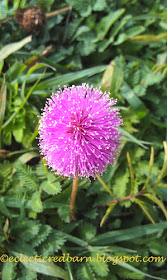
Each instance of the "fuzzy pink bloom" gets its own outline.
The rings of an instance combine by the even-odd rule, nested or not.
[[[117,127],[123,124],[120,118],[118,109],[110,109],[117,101],[109,98],[109,93],[103,94],[100,89],[96,89],[86,84],[80,86],[65,87],[49,98],[40,119],[39,131],[40,137],[40,144],[41,153],[46,160],[48,165],[58,174],[69,177],[75,177],[76,173],[80,177],[87,177],[91,176],[95,177],[95,173],[102,174],[106,169],[108,164],[113,164],[116,156],[118,153],[118,148],[120,144],[119,140],[121,135]]]

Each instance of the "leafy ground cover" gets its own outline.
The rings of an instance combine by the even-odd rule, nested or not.
[[[167,66],[167,53],[166,49],[167,35],[167,12],[166,1],[158,0],[142,1],[80,0],[48,1],[34,0],[30,1],[20,0],[11,1],[1,0],[0,5],[0,155],[0,236],[1,274],[2,280],[29,279],[99,280],[143,279],[167,279],[166,259],[167,213],[165,206],[167,202],[167,112],[167,84],[166,80]],[[70,198],[72,186],[72,180],[55,176],[46,166],[39,153],[38,142],[38,118],[47,98],[61,86],[88,83],[110,92],[110,96],[118,99],[117,105],[120,109],[124,124],[121,130],[123,135],[120,154],[114,167],[109,167],[105,174],[95,180],[81,179],[79,183],[76,204],[76,221],[70,221]],[[42,7],[47,17],[47,23],[36,31],[28,31],[15,20],[16,10],[31,7],[35,5]],[[91,257],[97,261],[67,261],[47,262],[3,261],[2,256],[24,257],[37,255],[44,257],[59,256],[69,256],[74,257]],[[123,255],[129,258],[141,255],[141,260],[145,257],[161,257],[160,261],[134,261],[124,262]],[[67,7],[66,11],[60,11],[55,15],[50,13]]]

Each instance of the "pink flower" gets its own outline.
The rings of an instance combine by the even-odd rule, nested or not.
[[[105,171],[108,165],[114,163],[115,157],[118,153],[119,142],[121,134],[117,127],[123,124],[120,118],[118,109],[110,109],[117,101],[109,98],[109,93],[102,93],[101,89],[96,89],[86,84],[80,86],[65,87],[49,98],[40,119],[39,131],[40,137],[40,144],[41,153],[46,160],[48,165],[58,174],[69,177],[74,177],[77,175],[80,177],[87,177],[91,176],[95,177],[96,173],[101,174]]]

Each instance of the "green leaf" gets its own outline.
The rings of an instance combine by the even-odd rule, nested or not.
[[[27,147],[28,148],[29,148],[31,144],[34,140],[34,138],[35,140],[38,134],[39,130],[38,127],[39,129],[39,125],[38,123],[31,137],[28,142]]]
[[[96,48],[96,46],[94,42],[94,39],[90,40],[92,39],[90,37],[88,41],[87,39],[81,41],[78,45],[78,47],[77,45],[79,51],[82,57],[83,56],[87,56],[94,52]],[[85,35],[85,38],[89,37]]]
[[[108,193],[114,197],[113,193],[112,192],[105,183],[96,172],[96,176],[99,181],[103,187]]]
[[[128,39],[129,39],[139,34],[140,34],[145,31],[145,27],[143,26],[136,26],[134,27],[133,27],[128,30],[124,33],[119,34],[117,41],[112,44],[115,45],[119,45],[121,44]]]
[[[36,82],[29,90],[26,96],[19,107],[18,108],[8,119],[3,125],[2,128],[5,128],[15,117],[18,113],[24,106],[29,98],[31,94],[35,88],[37,84],[38,84],[41,79],[43,74],[42,73],[40,77]]]
[[[18,158],[19,161],[23,163],[26,163],[34,158],[36,158],[40,156],[39,153],[31,151],[26,153],[25,153]]]
[[[123,81],[124,77],[124,65],[122,59],[123,58],[117,58],[113,61],[111,61],[109,66],[104,73],[102,79],[101,86],[103,91],[109,91],[110,93],[110,97],[114,95],[115,96],[118,91],[119,91]]]
[[[18,9],[20,4],[22,4],[19,2],[25,2],[22,0],[23,1],[18,0],[14,0],[13,3],[13,9],[16,10]]]
[[[151,152],[150,156],[149,169],[148,175],[145,183],[143,187],[143,191],[148,185],[150,180],[151,174],[152,169],[154,161],[154,149],[155,148],[151,147]]]
[[[47,238],[52,231],[52,228],[48,225],[42,225],[39,230],[38,236],[37,234],[35,237],[31,242],[31,244],[33,247],[37,247],[38,246],[47,239]]]
[[[136,273],[140,275],[146,276],[152,279],[162,280],[166,280],[163,278],[157,277],[144,272],[136,268],[131,265],[130,265],[127,263],[120,260],[117,261],[117,265],[118,265],[124,268],[125,269],[127,269]],[[98,250],[95,248],[96,249],[92,248],[90,249],[93,251],[99,253],[100,256],[103,253],[102,250]],[[112,255],[107,253],[108,252],[104,252],[105,257],[108,258],[106,257],[112,258],[112,257],[114,258],[114,256],[112,256]]]
[[[13,130],[13,135],[16,141],[16,142],[21,143],[23,139],[23,128],[17,128],[19,129],[16,128],[14,129]]]
[[[93,11],[101,11],[105,9],[107,5],[106,0],[100,1],[102,0],[96,0],[96,1],[93,7]]]
[[[67,240],[80,246],[87,249],[88,247],[88,243],[79,238],[74,236],[70,234],[64,233],[66,232],[56,231],[59,232],[64,235],[64,236]]]
[[[123,27],[126,23],[132,19],[132,15],[127,15],[123,17],[121,21],[117,21],[111,31],[110,38],[102,41],[99,44],[99,52],[104,52],[104,51],[110,44],[114,42],[114,39],[115,37],[118,33]]]
[[[19,77],[21,76],[23,75],[21,75],[23,71],[27,68],[26,65],[17,61],[18,62],[16,62],[10,67],[6,73],[6,76],[5,74],[7,82],[14,84],[17,82],[18,82]]]
[[[40,245],[39,250],[38,249],[39,254],[43,255],[48,256],[57,252],[62,249],[61,248],[61,247],[66,241],[65,237],[63,233],[57,232],[57,230],[52,230],[51,234],[47,237],[47,239],[43,241]]]
[[[131,180],[131,194],[135,193],[134,192],[134,173],[131,160],[131,159],[128,151],[127,153],[127,158],[129,169],[130,176]]]
[[[108,275],[109,271],[108,265],[107,263],[102,261],[100,262],[93,261],[95,262],[90,262],[91,265],[95,273],[99,276],[104,277]],[[98,255],[94,252],[91,253],[91,258],[96,260],[97,256]],[[100,253],[99,255],[101,256]]]
[[[29,76],[31,76],[32,73],[36,70],[40,69],[44,67],[48,67],[48,65],[42,63],[38,63],[36,64],[30,68],[25,77],[23,81],[21,92],[21,97],[24,98],[25,98],[25,97],[24,93],[27,80]],[[36,80],[39,80],[40,82],[40,80],[43,75],[44,74],[40,74],[39,78]]]
[[[0,212],[4,215],[10,218],[11,218],[11,215],[5,204],[3,200],[3,198],[1,198],[0,201]]]
[[[150,144],[148,145],[152,144],[151,142],[143,141],[144,140],[139,140],[132,135],[128,132],[125,130],[121,128],[118,129],[122,132],[123,136],[125,136],[123,139],[127,141],[129,141],[135,143],[143,148],[148,149],[146,145],[145,147],[145,144]]]
[[[32,38],[32,36],[29,36],[27,37],[22,40],[18,42],[9,44],[4,47],[0,50],[0,61],[4,60],[6,58],[11,54],[22,48],[23,46],[30,42],[31,42]]]
[[[24,266],[21,266],[22,276],[23,277],[19,277],[19,280],[37,280],[37,273],[36,272],[29,269]]]
[[[14,198],[6,196],[5,196],[4,200],[7,207],[16,208],[21,208],[22,204],[22,199]],[[52,202],[47,201],[43,202],[43,205],[44,209],[53,209],[61,207],[62,207],[66,208],[65,207],[69,208],[69,205],[66,204],[53,202]],[[33,208],[31,207],[32,203],[31,205],[31,200],[25,200],[24,204],[24,208],[29,209]]]
[[[155,225],[155,222],[149,213],[147,209],[147,207],[146,207],[144,202],[136,198],[134,198],[135,203],[137,203],[141,208],[151,222]]]
[[[167,184],[159,183],[161,184],[157,184],[156,187],[162,187],[166,188],[167,186]]]
[[[72,264],[70,262],[66,262],[66,267],[67,265],[68,272],[70,279],[70,280],[74,280],[72,268]],[[62,253],[65,254],[66,257],[67,253],[67,252],[65,247],[63,245],[62,247]]]
[[[115,70],[115,68],[116,66],[114,61],[111,61],[109,66],[108,67],[105,71],[103,75],[101,83],[101,87],[103,91],[109,91],[112,83]]]
[[[6,97],[7,91],[5,78],[4,76],[4,80],[0,90],[0,129],[1,131],[1,126],[2,126],[5,114],[6,106]]]
[[[61,192],[61,186],[59,182],[55,182],[55,178],[56,179],[54,175],[50,174],[48,174],[48,180],[43,182],[41,185],[41,188],[47,193],[53,195],[55,195]]]
[[[111,94],[110,96],[112,96],[114,94],[116,95],[118,93],[123,82],[124,77],[124,73],[123,66],[120,61],[115,61],[115,64],[114,71],[112,79],[110,88],[109,89],[109,90]]]
[[[154,84],[159,83],[162,81],[163,77],[164,76],[160,73],[155,74],[151,72],[152,73],[148,73],[144,78],[142,81],[142,84],[146,87]]]
[[[163,142],[165,154],[164,161],[162,168],[155,182],[153,183],[156,184],[167,174],[167,142],[165,141]]]
[[[86,33],[91,30],[90,29],[89,27],[84,25],[84,26],[79,27],[77,31],[74,36],[73,35],[72,42],[74,40],[80,35],[86,32]]]
[[[117,230],[101,234],[89,241],[89,244],[94,245],[100,246],[104,245],[108,245],[114,243],[123,241],[130,240],[134,238],[142,237],[148,235],[159,232],[160,230],[167,229],[167,222],[161,222],[163,223],[158,223],[155,225],[151,224],[138,226],[127,229],[121,230]]]
[[[45,275],[51,276],[58,277],[64,280],[70,280],[70,279],[67,272],[58,266],[50,262],[38,261],[36,262],[22,262],[22,263],[25,267],[29,269]],[[12,252],[15,256],[20,257],[20,254],[17,252]],[[24,258],[28,258],[28,256],[24,255],[22,255],[22,259]]]
[[[78,267],[77,274],[77,279],[90,280],[96,280],[95,276],[93,272],[92,268],[88,262],[85,263],[80,265],[80,267]]]
[[[145,27],[143,26],[136,26],[134,27],[133,27],[127,30],[126,33],[126,37],[129,38],[136,36],[141,33],[145,31]]]
[[[19,239],[17,240],[23,240],[25,242],[32,240],[34,237],[38,235],[39,231],[41,226],[40,225],[37,221],[29,220],[25,218],[21,220],[17,220],[13,226],[12,227],[12,231],[14,236],[17,237],[18,235]]]
[[[34,176],[32,176],[32,168],[28,165],[27,167],[24,163],[23,165],[19,160],[15,162],[15,166],[17,170],[17,173],[19,177],[24,183],[26,187],[32,190],[32,189],[35,190],[39,189],[39,187],[36,181],[36,177]]]
[[[167,211],[162,201],[159,200],[155,195],[148,193],[147,193],[143,195],[147,197],[154,202],[160,207],[164,214],[167,220]]]
[[[8,261],[3,264],[2,273],[2,280],[13,280],[15,277],[15,273],[14,271],[16,264],[15,262],[10,262]]]
[[[163,258],[162,255],[163,256],[166,257],[166,253],[167,243],[165,240],[161,239],[157,240],[150,240],[147,245],[148,246],[150,251],[155,255],[161,256],[161,257],[159,258]]]
[[[36,90],[44,90],[52,88],[52,87],[57,88],[59,87],[57,86],[67,85],[67,84],[78,80],[87,77],[95,75],[95,74],[103,72],[107,67],[107,66],[102,65],[104,66],[99,66],[95,67],[80,71],[71,73],[65,74],[64,75],[52,78],[40,83],[37,87],[36,85]]]
[[[2,18],[2,20],[6,18],[7,17],[8,9],[8,0],[1,0],[0,3],[0,21]]]
[[[115,207],[116,203],[114,203],[110,205],[106,211],[106,212],[102,219],[100,223],[100,227],[102,227],[104,223],[110,214],[114,207]]]
[[[124,173],[120,175],[122,176],[117,176],[113,185],[113,188],[114,194],[118,199],[123,197],[126,196],[127,192],[128,185],[129,181],[129,174],[127,170],[125,173],[124,171]]]
[[[38,213],[42,212],[43,211],[43,207],[42,202],[40,196],[40,192],[38,191],[33,194],[31,203],[33,211],[37,212]]]
[[[70,223],[70,207],[68,207],[60,206],[59,208],[58,206],[58,211],[57,211],[60,218],[66,223]]]
[[[96,228],[91,224],[83,221],[80,225],[79,227],[80,235],[82,239],[87,241],[94,237],[96,233]]]
[[[50,10],[52,6],[52,5],[54,2],[54,0],[41,0],[43,1],[39,1],[40,5],[46,9],[48,10],[49,9]]]
[[[111,13],[105,17],[104,16],[98,25],[97,28],[97,39],[100,40],[98,41],[103,40],[107,33],[110,28],[113,24],[125,11],[125,9],[120,9],[116,11]]]
[[[3,69],[4,63],[4,61],[0,61],[0,76],[1,74]]]
[[[133,91],[128,85],[129,84],[124,83],[121,88],[121,92],[124,97],[128,102],[136,113],[139,119],[140,119],[144,118],[147,114],[147,109],[142,101],[137,97]]]

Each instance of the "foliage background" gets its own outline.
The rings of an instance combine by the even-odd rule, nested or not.
[[[66,0],[62,1],[20,0],[1,0],[0,5],[0,120],[1,147],[0,154],[0,244],[0,253],[15,256],[21,253],[27,256],[37,255],[50,256],[70,253],[71,256],[94,256],[98,253],[106,256],[160,256],[167,257],[167,228],[165,204],[167,200],[166,175],[167,149],[165,144],[166,155],[164,159],[163,141],[167,141],[167,84],[166,80],[167,66],[167,52],[166,48],[167,36],[167,10],[166,1],[108,0]],[[101,180],[80,180],[76,204],[76,221],[70,222],[69,204],[72,184],[71,180],[55,176],[46,167],[39,154],[37,137],[38,131],[38,118],[47,98],[62,85],[80,84],[85,82],[111,92],[111,97],[117,98],[124,124],[122,130],[123,136],[120,155],[114,168],[110,166]],[[113,265],[112,263],[101,262],[97,264],[89,262],[75,263],[35,264],[0,262],[2,280],[27,279],[79,279],[88,280],[113,279],[167,279],[167,270],[164,262],[154,262],[150,263],[138,262]],[[26,8],[37,4],[47,13],[71,5],[71,11],[49,18],[45,27],[35,33],[28,33],[16,22],[13,16],[18,8]],[[130,199],[123,200],[109,208],[100,205],[116,199],[120,199],[131,194],[134,196]],[[135,199],[135,195],[142,191],[144,185],[146,191]],[[154,146],[154,165],[153,162],[153,148],[150,153],[150,146]],[[4,21],[8,17],[12,17],[9,21]]]

